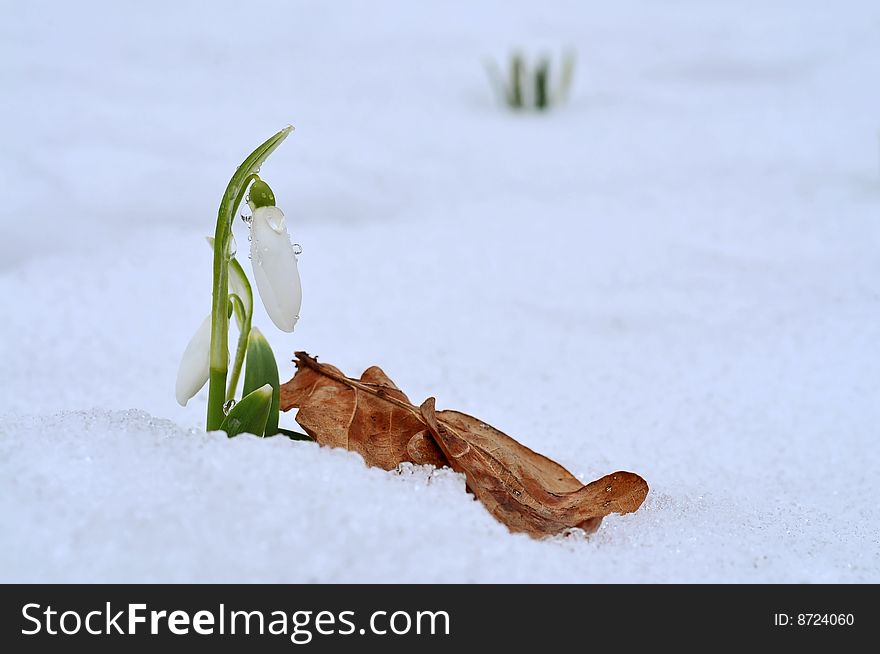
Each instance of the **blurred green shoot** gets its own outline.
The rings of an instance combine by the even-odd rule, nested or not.
[[[558,79],[554,82],[550,57],[544,56],[537,60],[534,66],[530,66],[523,54],[519,52],[511,53],[506,76],[502,73],[498,65],[493,61],[488,62],[487,67],[490,81],[500,101],[510,109],[516,111],[526,110],[543,112],[563,103],[568,97],[574,77],[575,55],[572,50],[566,50],[560,59]]]

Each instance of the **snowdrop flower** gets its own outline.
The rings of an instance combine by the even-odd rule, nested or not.
[[[284,332],[292,332],[298,319],[301,305],[301,286],[296,256],[285,222],[285,217],[281,210],[274,205],[274,197],[266,184],[260,180],[253,184],[250,193],[252,208],[250,256],[257,288],[267,313],[275,325]]]
[[[176,399],[181,406],[186,406],[187,402],[208,382],[210,370],[211,315],[209,315],[194,334],[184,351],[178,372],[176,387]]]
[[[251,210],[251,256],[255,280],[268,314],[277,326],[287,332],[293,331],[300,307],[301,291],[295,251],[271,189],[257,176],[263,163],[294,130],[288,125],[267,139],[251,152],[235,170],[226,187],[218,212],[213,238],[208,238],[213,248],[211,314],[198,329],[185,348],[176,381],[176,399],[183,407],[203,386],[208,385],[206,428],[210,431],[223,429],[230,437],[242,432],[272,437],[278,430],[278,401],[279,383],[274,355],[266,341],[253,332],[253,295],[251,283],[236,258],[234,232],[235,219],[245,193]],[[229,349],[230,323],[233,313],[239,330],[235,354],[230,360]],[[247,363],[243,396],[238,404],[234,404],[245,359]],[[266,385],[273,390],[267,396]]]

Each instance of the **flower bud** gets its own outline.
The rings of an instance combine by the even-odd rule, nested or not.
[[[248,203],[252,211],[259,207],[270,206],[275,206],[275,199],[274,194],[267,183],[257,178],[250,187],[248,194]]]

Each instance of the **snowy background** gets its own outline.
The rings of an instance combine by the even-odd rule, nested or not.
[[[8,2],[0,28],[0,187],[2,334],[0,341],[0,581],[582,581],[879,582],[880,565],[880,3],[864,2],[469,2],[198,3]],[[178,356],[210,306],[210,253],[202,237],[212,232],[220,196],[234,168],[256,144],[290,122],[298,129],[262,169],[302,246],[303,311],[294,335],[278,334],[259,308],[255,321],[272,340],[287,380],[294,349],[304,349],[354,375],[378,363],[416,403],[434,394],[440,407],[472,412],[588,480],[618,469],[637,471],[652,485],[647,502],[635,515],[609,517],[594,537],[538,541],[509,533],[465,493],[461,476],[417,468],[397,474],[366,468],[357,455],[277,438],[265,441],[203,432],[206,390],[181,410],[173,395]],[[496,104],[486,79],[485,60],[504,58],[515,45],[531,53],[576,48],[578,65],[571,102],[548,115],[515,115]]]

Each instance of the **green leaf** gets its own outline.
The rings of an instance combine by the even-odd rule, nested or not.
[[[272,436],[278,433],[280,391],[278,370],[274,354],[268,342],[258,328],[252,327],[248,340],[243,393],[247,394],[264,385],[270,385],[272,389],[272,399],[265,430],[261,434],[267,436]]]
[[[226,217],[231,222],[234,217],[234,213],[241,201],[248,184],[254,179],[262,164],[293,130],[293,127],[289,125],[268,139],[251,153],[237,169],[229,183],[220,208],[220,218]]]
[[[266,384],[247,395],[231,409],[222,422],[219,429],[226,432],[228,437],[233,437],[243,433],[249,433],[260,436],[264,434],[273,399],[273,389],[270,384]]]

